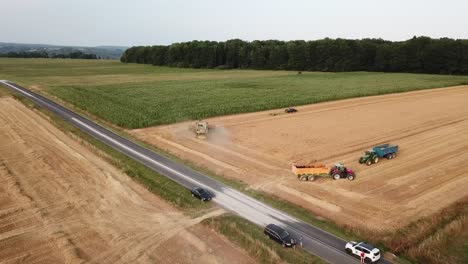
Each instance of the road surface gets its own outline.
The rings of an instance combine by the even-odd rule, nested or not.
[[[196,187],[202,187],[211,191],[216,197],[212,200],[222,207],[262,227],[272,223],[276,224],[285,228],[296,238],[302,236],[304,248],[311,253],[331,263],[343,264],[354,263],[360,263],[357,259],[347,254],[344,250],[346,241],[334,235],[314,226],[299,220],[287,214],[258,201],[253,198],[188,167],[175,162],[129,140],[78,114],[43,96],[11,82],[0,80],[2,84],[14,91],[20,93],[37,104],[53,112],[74,126],[115,149],[189,189]],[[386,260],[382,260],[378,263],[392,263]]]

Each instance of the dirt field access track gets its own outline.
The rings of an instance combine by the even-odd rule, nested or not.
[[[225,239],[204,226],[198,224],[203,218],[220,213],[219,209],[199,218],[191,219],[132,181],[129,177],[120,172],[82,145],[57,129],[41,116],[11,98],[0,98],[0,263],[7,263],[219,263],[253,263],[252,259]]]
[[[468,87],[455,87],[345,100],[300,107],[298,113],[286,114],[279,110],[214,118],[207,120],[213,127],[207,140],[196,139],[190,130],[191,122],[130,131],[137,137],[208,168],[217,173],[246,182],[253,188],[261,189],[303,206],[320,215],[331,218],[339,222],[379,230],[395,228],[432,213],[467,195],[468,179]],[[291,162],[304,162],[315,161],[331,165],[339,160],[357,172],[356,181],[323,179],[313,182],[299,182],[290,171]],[[383,161],[369,167],[358,164],[358,159],[364,151],[375,145],[388,142],[400,145],[401,151],[396,159]]]

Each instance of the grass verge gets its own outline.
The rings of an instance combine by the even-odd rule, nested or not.
[[[272,240],[267,238],[263,233],[263,229],[238,216],[229,214],[225,215],[206,219],[201,223],[213,229],[229,238],[232,242],[246,251],[260,263],[280,263],[284,262],[291,263],[312,263],[317,264],[326,263],[326,262],[298,247],[296,249],[288,248],[284,248],[280,245]]]
[[[402,254],[416,263],[426,263],[430,264],[447,263],[468,263],[468,197],[428,217],[423,218],[399,230],[395,233],[382,238],[385,244],[396,253]]]

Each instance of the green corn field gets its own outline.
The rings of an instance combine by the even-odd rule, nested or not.
[[[93,115],[122,127],[132,129],[223,115],[233,114],[288,107],[341,99],[400,92],[423,89],[468,84],[468,76],[364,72],[325,73],[319,72],[305,72],[301,74],[291,71],[221,70],[184,69],[133,64],[125,64],[115,61],[96,61],[45,59],[0,59],[0,79],[7,79],[29,87],[33,87],[60,98]]]

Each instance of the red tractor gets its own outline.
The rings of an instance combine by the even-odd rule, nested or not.
[[[335,180],[337,180],[346,178],[351,181],[355,179],[355,174],[352,169],[347,169],[344,165],[340,163],[336,163],[331,169],[329,173],[330,176]]]

